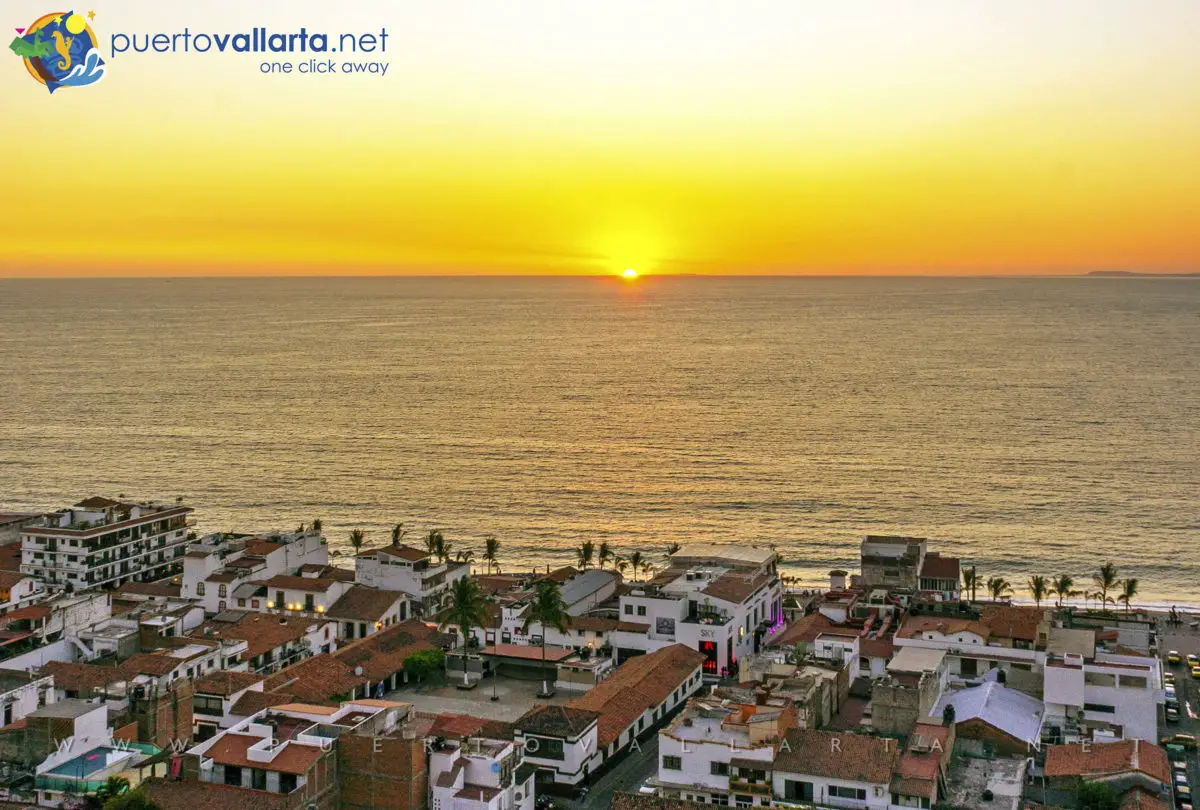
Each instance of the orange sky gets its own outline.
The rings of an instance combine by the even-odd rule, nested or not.
[[[957,0],[797,3],[786,0],[612,0],[604,4],[525,0],[519,3],[269,0],[250,12],[234,0],[164,4],[147,0],[107,0],[93,22],[110,72],[98,86],[45,93],[7,50],[0,57],[0,93],[10,125],[0,132],[7,192],[0,202],[0,276],[406,273],[611,273],[632,265],[645,273],[1055,273],[1115,269],[1167,272],[1200,270],[1200,47],[1200,4],[1187,0],[1142,4],[1109,0],[992,3]],[[277,30],[390,31],[389,52],[354,58],[389,62],[388,76],[263,76],[255,54],[109,54],[113,32],[243,31],[256,24]],[[48,10],[42,1],[9,0],[4,24],[22,27]]]

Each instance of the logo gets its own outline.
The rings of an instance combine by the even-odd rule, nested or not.
[[[28,73],[52,93],[63,87],[81,87],[94,84],[102,79],[106,71],[97,46],[97,39],[88,21],[95,18],[95,12],[89,11],[86,17],[73,11],[46,14],[34,22],[26,29],[16,29],[18,35],[10,45],[10,49],[23,60]]]

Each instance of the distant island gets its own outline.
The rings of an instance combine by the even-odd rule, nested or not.
[[[1182,278],[1195,278],[1200,277],[1200,272],[1180,273],[1157,273],[1111,270],[1109,271],[1092,271],[1086,274],[1088,277],[1159,277]]]

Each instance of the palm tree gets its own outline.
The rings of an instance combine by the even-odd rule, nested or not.
[[[1011,594],[1012,590],[1011,584],[1004,577],[992,577],[987,580],[986,586],[990,594],[993,601],[998,601],[1006,595]]]
[[[1118,580],[1118,571],[1115,565],[1111,562],[1104,562],[1093,577],[1093,581],[1098,590],[1098,597],[1101,602],[1101,611],[1105,608],[1109,601],[1108,592],[1117,586]]]
[[[629,556],[629,562],[632,570],[633,578],[636,581],[638,577],[639,570],[645,566],[645,559],[640,551],[636,550]]]
[[[522,629],[522,633],[527,633],[531,624],[537,622],[541,627],[542,662],[543,676],[543,695],[550,695],[545,665],[546,633],[548,627],[553,627],[563,634],[571,620],[557,583],[551,580],[543,580],[538,583],[537,594],[526,616]]]
[[[1139,582],[1137,578],[1127,578],[1121,582],[1123,592],[1117,597],[1117,601],[1124,603],[1126,613],[1128,614],[1131,601],[1138,595],[1138,586]]]
[[[436,533],[433,552],[440,562],[446,563],[450,561],[451,557],[451,553],[452,543],[446,540],[440,531]]]
[[[490,535],[485,538],[485,549],[483,554],[483,558],[486,562],[488,567],[488,573],[490,574],[494,565],[499,571],[498,560],[498,555],[500,548],[500,542],[494,535]]]
[[[582,543],[578,550],[578,561],[581,569],[585,570],[591,566],[593,559],[595,550],[595,546],[593,542],[589,540]]]
[[[319,533],[322,531],[322,522],[319,518],[313,520],[312,525],[312,531]]]
[[[363,530],[356,528],[350,532],[349,540],[354,550],[356,557],[365,541],[365,534]]]
[[[399,546],[407,533],[402,522],[394,525],[392,531],[392,546]]]
[[[682,547],[680,543],[676,542],[672,542],[667,545],[666,550],[666,555],[669,557],[680,551]]]
[[[603,569],[608,561],[612,561],[615,556],[608,542],[604,541],[599,545],[598,558],[599,567]]]
[[[1036,607],[1040,608],[1040,603],[1047,595],[1049,591],[1049,587],[1046,577],[1039,575],[1033,575],[1028,580],[1027,586],[1031,595],[1035,600]]]
[[[455,558],[457,562],[464,563],[469,563],[474,562],[474,551],[471,549],[467,549],[458,551]]]
[[[457,626],[463,638],[463,673],[464,685],[469,685],[466,654],[473,628],[483,626],[487,620],[487,602],[476,581],[470,577],[462,577],[454,581],[449,593],[450,603],[440,628],[450,625]]]
[[[427,551],[430,555],[435,555],[438,547],[438,542],[442,535],[441,531],[436,529],[431,529],[425,538],[425,542]]]
[[[625,572],[629,569],[630,563],[624,557],[616,556],[614,560],[614,567],[617,572],[623,576]]]
[[[974,602],[976,597],[976,590],[979,583],[979,579],[976,567],[972,566],[971,568],[962,570],[963,584],[965,590],[970,592],[970,601]]]
[[[1052,587],[1052,591],[1057,595],[1057,606],[1061,608],[1063,599],[1078,595],[1078,592],[1073,590],[1073,586],[1074,582],[1072,577],[1068,575],[1063,574],[1057,576],[1054,580]]]

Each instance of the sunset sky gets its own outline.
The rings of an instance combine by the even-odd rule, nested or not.
[[[902,0],[803,2],[796,0],[341,0],[268,1],[96,0],[94,26],[110,72],[99,85],[47,94],[6,47],[0,57],[5,190],[0,206],[0,276],[445,273],[615,273],[631,266],[644,273],[1069,273],[1108,269],[1200,271],[1200,4],[1194,0]],[[257,25],[276,31],[389,32],[389,52],[348,58],[389,62],[387,76],[264,76],[257,67],[264,58],[304,62],[305,55],[108,53],[112,33],[246,32]],[[44,0],[6,0],[2,13],[9,32],[53,10]]]

